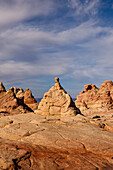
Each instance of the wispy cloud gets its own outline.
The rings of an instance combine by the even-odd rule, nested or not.
[[[29,19],[33,17],[42,15],[42,16],[50,14],[53,10],[54,9],[55,11],[54,5],[54,1],[50,0],[31,0],[33,1],[27,0],[28,1],[22,0],[10,0],[10,2],[9,4],[9,0],[1,0],[0,3],[0,26],[6,26],[17,23],[18,22],[26,20],[24,19]]]
[[[2,76],[10,75],[14,75],[16,77],[23,77],[45,75],[57,75],[70,74],[74,76],[72,77],[78,76],[76,77],[82,76],[92,78],[96,76],[100,76],[104,73],[101,71],[99,66],[105,67],[105,64],[109,66],[112,62],[111,60],[113,51],[112,47],[113,43],[113,33],[112,28],[104,27],[97,26],[95,22],[90,21],[81,24],[75,28],[64,31],[58,32],[59,33],[42,31],[37,28],[27,27],[23,26],[23,28],[17,27],[13,29],[10,29],[5,32],[1,32],[0,36],[3,41],[1,41],[0,52],[1,50],[0,59],[0,71]],[[96,49],[96,54],[94,53]]]
[[[66,79],[72,78],[74,82],[78,89],[82,81],[83,84],[88,83],[99,82],[99,80],[112,79],[113,65],[112,55],[113,53],[113,28],[109,26],[101,26],[99,23],[99,17],[96,21],[92,16],[98,13],[98,10],[100,6],[100,0],[85,1],[75,0],[66,0],[67,9],[70,10],[66,14],[67,19],[66,23],[61,23],[61,18],[59,23],[59,16],[64,14],[59,13],[58,20],[56,18],[54,29],[51,28],[51,24],[49,20],[55,17],[55,13],[58,9],[57,8],[63,9],[60,3],[59,7],[55,0],[32,0],[34,1],[15,0],[7,1],[1,0],[0,3],[0,81],[2,81],[9,85],[12,84],[10,81],[20,84],[24,86],[28,84],[36,89],[36,82],[40,87],[40,82],[35,81],[39,76],[42,82],[43,77],[47,77],[62,76]],[[45,25],[41,25],[37,18],[37,23],[33,24],[29,22],[23,22],[36,17],[42,16],[47,19]],[[83,17],[85,16],[90,16],[85,20],[81,20],[78,24],[74,23],[76,18]],[[67,88],[70,93],[74,92],[74,86],[71,91],[68,86]],[[71,24],[68,28],[66,24],[68,21]],[[47,23],[49,28],[50,29],[45,30]],[[71,18],[73,22],[73,25],[68,18]],[[33,83],[29,83],[30,79],[34,81]],[[26,83],[22,81],[26,79]],[[47,18],[48,15],[51,18]],[[42,83],[40,88],[41,89],[42,85]],[[70,15],[70,11],[72,12]],[[71,15],[73,12],[73,16]]]
[[[80,0],[68,0],[69,4],[69,7],[75,10],[74,15],[77,16],[92,15],[98,14],[97,13],[99,8],[100,0],[91,0],[93,1],[87,0],[82,1]]]

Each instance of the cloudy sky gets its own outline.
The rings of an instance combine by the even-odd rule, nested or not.
[[[54,77],[59,76],[62,85],[73,98],[84,88],[84,85],[90,83],[95,84],[99,87],[105,80],[113,80],[113,0],[39,0],[0,0],[0,81],[3,82],[7,89],[13,86],[20,87],[24,89],[29,88],[31,89],[35,97],[42,97],[45,92],[54,84]]]

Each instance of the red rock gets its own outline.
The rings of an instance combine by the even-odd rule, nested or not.
[[[52,147],[51,148],[39,145],[33,145],[27,144],[11,141],[5,140],[1,140],[0,143],[0,169],[6,169],[11,170],[16,169],[39,170],[46,169],[46,170],[71,169],[79,170],[80,169],[86,170],[91,169],[91,170],[102,169],[102,170],[107,169],[112,170],[113,168],[113,164],[110,164],[106,158],[100,154],[96,153],[88,152],[84,150],[69,149],[63,150]]]
[[[25,91],[25,95],[26,103],[24,101],[24,93],[23,89],[19,88],[15,88],[15,87],[10,88],[6,93],[5,88],[1,82],[1,86],[0,101],[0,115],[7,115],[7,113],[10,114],[25,113],[26,111],[29,112],[27,111],[32,111],[32,109],[28,106],[25,104],[29,101],[30,104],[30,100],[32,104],[34,100],[35,103],[36,102],[32,95],[31,91],[29,90]],[[33,105],[32,107],[34,107]]]
[[[7,109],[11,110],[16,108],[18,105],[17,98],[16,100],[14,92],[10,89],[6,92],[4,92],[0,93],[0,111],[2,109],[6,109],[7,111]]]
[[[105,112],[113,109],[113,82],[109,80],[107,81],[105,81],[101,86],[99,90],[95,85],[89,84],[84,86],[85,90],[80,93],[77,97],[77,100],[75,102],[76,106],[80,109],[82,113],[91,112],[89,113],[98,112]]]
[[[27,88],[24,92],[24,103],[27,104],[32,104],[37,103],[37,102],[32,94],[32,92]]]

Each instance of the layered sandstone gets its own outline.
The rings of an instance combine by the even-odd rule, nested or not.
[[[5,112],[10,111],[16,108],[17,106],[18,108],[18,102],[16,98],[15,99],[15,95],[14,92],[10,89],[6,92],[1,92],[0,95],[0,111],[2,112],[3,111],[7,111]]]
[[[37,102],[32,94],[31,90],[30,90],[27,88],[24,92],[24,103],[27,104],[32,104],[37,103]]]
[[[62,87],[59,82],[59,78],[55,78],[55,85],[45,94],[41,104],[38,111],[44,114],[44,115],[35,114],[30,112],[26,114],[21,114],[5,116],[0,118],[0,170],[16,170],[20,169],[37,170],[43,170],[41,169],[50,170],[48,169],[56,170],[60,169],[89,170],[87,169],[95,170],[99,169],[102,170],[106,169],[111,170],[113,169],[113,112],[109,110],[109,112],[101,114],[95,114],[84,116],[81,114],[74,115],[79,112],[73,102],[71,98]],[[100,89],[95,86],[91,84],[85,86],[85,90],[81,94],[87,95],[85,99],[89,100],[88,97],[93,98],[91,99],[95,101],[99,99],[103,100],[103,109],[105,106],[105,100],[112,100],[112,81],[108,81],[103,83]],[[24,104],[23,89],[12,88],[5,92],[0,93],[0,103],[3,102],[0,106],[4,106],[4,108],[18,108],[18,102],[22,107],[22,103]],[[54,109],[59,110],[53,107],[60,107],[60,112],[50,112],[51,105]],[[84,101],[84,107],[89,110],[88,106]],[[49,109],[43,111],[42,106]],[[112,102],[110,108],[110,104],[108,101],[110,109],[112,106]],[[98,105],[100,108],[100,103],[98,101]],[[61,112],[62,108],[65,109]],[[100,97],[96,96],[100,94]],[[58,117],[57,115],[63,115]],[[49,104],[49,108],[47,107]]]
[[[30,109],[34,111],[35,110],[38,108],[38,104],[36,100],[32,94],[31,90],[28,89],[28,88],[24,91],[23,89],[19,88],[17,88],[13,87],[14,90],[13,90],[15,94],[17,99],[18,99],[18,101],[23,103],[23,104],[28,106]]]
[[[48,117],[32,113],[26,114],[20,114],[11,116],[7,116],[0,118],[0,170],[6,169],[10,170],[15,169],[24,169],[35,170],[50,169],[54,170],[63,169],[73,169],[77,170],[81,169],[85,170],[88,169],[95,170],[100,169],[104,170],[105,169],[113,169],[113,131],[107,131],[104,126],[100,126],[99,122],[105,124],[109,125],[113,128],[113,119],[112,114],[99,116],[89,117],[85,117],[79,114],[76,116],[59,118],[53,117]]]
[[[7,91],[6,92],[4,85],[3,87],[3,83],[0,83],[0,115],[5,115],[9,114],[24,113],[30,111],[32,111],[33,106],[35,108],[36,107],[37,103],[32,94],[30,90],[28,89],[27,89],[24,91],[23,89],[14,87],[11,88]],[[32,105],[30,108],[30,104]],[[34,106],[33,104],[35,104],[35,107]]]
[[[85,90],[83,91],[77,96],[77,100],[75,101],[76,105],[81,111],[83,113],[91,113],[98,112],[98,113],[102,112],[106,112],[113,109],[113,82],[109,80],[103,83],[99,89],[96,86],[91,84],[87,85],[84,86]]]
[[[68,94],[67,93],[60,84],[59,80],[60,79],[56,77],[55,80],[55,85],[52,87],[51,87],[49,91],[45,93],[43,98],[39,104],[38,109],[38,110],[34,112],[40,114],[45,115],[47,115],[52,116],[50,115],[64,116],[75,115],[81,112],[79,110],[75,105],[75,104],[72,100],[71,96]]]
[[[25,91],[21,88],[12,87],[11,89],[14,93],[16,97],[16,98],[21,99],[23,98],[23,102],[26,104],[32,104],[37,103],[37,102],[32,94],[31,90],[28,89],[28,87]]]

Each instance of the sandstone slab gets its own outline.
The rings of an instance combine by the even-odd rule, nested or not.
[[[3,169],[20,169],[18,168],[25,169],[30,169],[34,170],[38,168],[39,169],[72,169],[105,169],[113,169],[113,132],[107,130],[97,125],[92,123],[91,121],[97,121],[105,122],[112,126],[113,117],[109,115],[101,115],[100,117],[93,115],[92,117],[88,117],[81,115],[74,116],[70,117],[65,117],[44,116],[32,113],[22,114],[7,116],[0,118],[0,168]]]
[[[70,117],[70,121],[68,117],[59,117],[59,118],[52,116],[45,116],[39,115],[32,113],[27,114],[21,114],[9,116],[4,117],[0,118],[0,166],[1,170],[4,169],[28,169],[32,170],[41,169],[76,169],[76,170],[83,169],[113,169],[113,133],[102,128],[96,125],[89,122],[97,119],[95,118],[87,117],[80,115]],[[102,121],[109,121],[110,117],[106,115],[106,120],[102,117],[99,118],[104,120]]]
[[[105,169],[109,169],[109,170],[113,168],[113,165],[101,155],[92,153],[91,152],[87,152],[83,150],[73,150],[69,149],[65,150],[61,150],[53,147],[46,147],[39,145],[33,145],[17,142],[6,140],[2,140],[1,138],[0,143],[0,168],[1,170],[6,169],[12,170],[13,169],[17,169],[40,170],[44,169],[48,170],[50,169],[54,170],[63,169],[71,169],[80,170],[78,169],[88,170],[92,169],[93,170],[100,169],[104,170]],[[1,151],[5,150],[4,151],[4,152]]]

